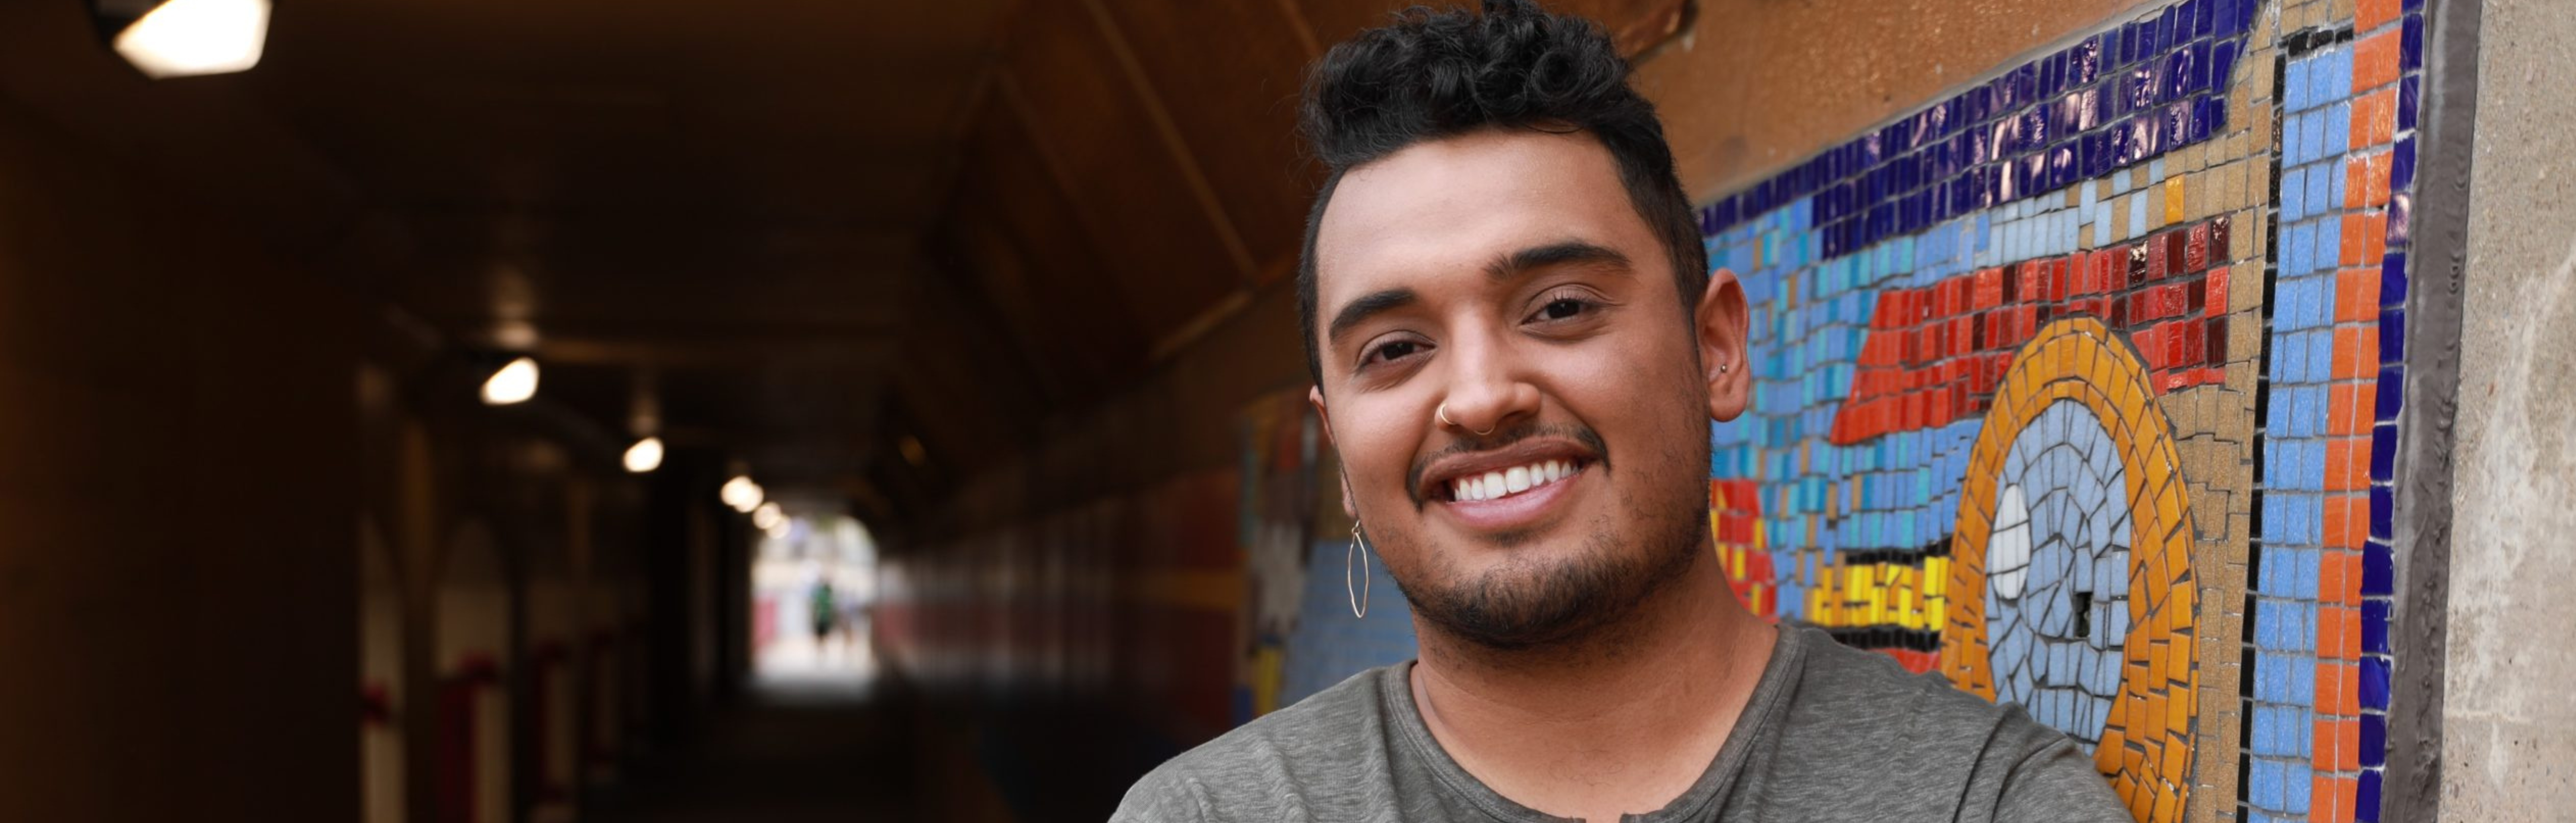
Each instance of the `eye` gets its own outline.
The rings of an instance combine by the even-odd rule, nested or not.
[[[1409,339],[1394,339],[1375,345],[1365,352],[1362,359],[1361,367],[1365,368],[1375,364],[1394,362],[1417,355],[1427,347],[1421,341]]]
[[[1583,290],[1568,288],[1557,290],[1546,295],[1545,302],[1523,322],[1541,324],[1558,323],[1575,320],[1597,312],[1606,305],[1602,300]]]

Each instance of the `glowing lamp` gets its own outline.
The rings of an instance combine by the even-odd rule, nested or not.
[[[512,360],[491,374],[483,385],[481,394],[484,404],[493,406],[510,405],[527,401],[535,395],[539,380],[539,367],[532,358],[522,356]]]
[[[659,438],[647,436],[638,440],[624,453],[623,462],[626,469],[632,473],[647,473],[655,470],[660,464],[664,455],[664,447]]]
[[[91,0],[94,24],[113,49],[141,72],[154,79],[240,72],[254,67],[261,58],[271,10],[270,0]]]

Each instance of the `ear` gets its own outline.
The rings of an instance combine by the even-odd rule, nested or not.
[[[1719,268],[1712,271],[1694,312],[1693,323],[1699,357],[1704,370],[1709,416],[1716,421],[1729,421],[1740,415],[1749,403],[1751,379],[1746,347],[1749,313],[1740,283],[1730,270]]]
[[[1338,447],[1337,440],[1334,436],[1329,413],[1319,386],[1310,386],[1308,398],[1323,426],[1328,443],[1334,445],[1337,453]],[[1358,518],[1352,502],[1353,496],[1346,470],[1337,473],[1339,477],[1341,507],[1345,514],[1353,520]],[[1339,463],[1338,452],[1335,462]]]

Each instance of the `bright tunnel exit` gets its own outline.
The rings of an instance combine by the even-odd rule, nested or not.
[[[876,543],[864,525],[846,514],[786,514],[778,527],[757,530],[752,573],[751,628],[755,683],[762,688],[852,694],[864,692],[876,676],[876,660],[871,642],[871,614],[877,591]]]

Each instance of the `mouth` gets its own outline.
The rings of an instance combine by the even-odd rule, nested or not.
[[[1429,498],[1441,502],[1464,503],[1496,501],[1530,493],[1573,478],[1589,465],[1591,461],[1574,457],[1540,459],[1526,464],[1486,470],[1480,473],[1472,472],[1455,477],[1444,483],[1434,483]]]
[[[1428,508],[1455,524],[1473,532],[1502,533],[1526,532],[1553,519],[1580,483],[1600,462],[1599,454],[1571,441],[1548,438],[1527,440],[1494,451],[1455,455],[1430,465],[1419,493]]]

